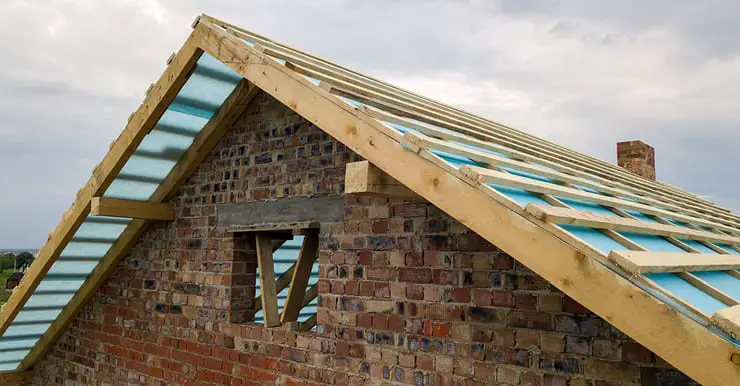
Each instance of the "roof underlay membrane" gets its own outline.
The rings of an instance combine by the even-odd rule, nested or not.
[[[194,71],[153,129],[143,140],[106,191],[103,197],[147,201],[164,180],[199,133],[243,78],[209,54],[203,54],[198,61]],[[132,219],[97,216],[88,216],[74,235],[13,321],[0,338],[0,370],[6,371],[15,369],[47,330],[129,224]]]
[[[606,163],[521,132],[419,96],[217,20],[203,16],[199,22],[239,40],[246,50],[284,71],[288,68],[309,81],[310,87],[327,91],[366,119],[373,119],[382,132],[459,179],[473,178],[492,199],[524,217],[528,216],[540,227],[581,250],[597,262],[700,325],[735,347],[740,347],[740,341],[711,322],[717,312],[737,305],[740,300],[740,273],[734,269],[709,269],[663,272],[629,272],[609,258],[614,251],[637,251],[654,253],[658,257],[682,254],[698,259],[721,255],[731,257],[740,254],[740,218],[725,209],[664,183],[646,180]],[[208,54],[203,54],[194,71],[151,133],[142,142],[105,193],[105,197],[139,200],[148,200],[202,129],[243,78]],[[0,370],[14,370],[52,323],[132,219],[89,216],[0,339]],[[603,224],[628,220],[632,225],[628,228],[610,228],[593,221],[575,224],[570,218],[547,221],[532,214],[536,210],[564,209],[584,213]],[[276,276],[285,270],[296,260],[299,237],[276,252]],[[304,321],[316,309],[313,303],[300,317]],[[662,226],[663,234],[654,230]],[[315,272],[310,283],[317,281]]]

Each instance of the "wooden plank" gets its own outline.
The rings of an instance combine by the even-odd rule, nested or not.
[[[174,206],[169,203],[157,203],[119,199],[100,197],[93,197],[91,203],[91,215],[128,218],[149,220],[162,221],[170,221],[174,220]]]
[[[542,227],[554,235],[570,242],[584,253],[591,253],[591,257],[605,266],[615,271],[622,270],[604,256],[602,260],[602,252],[592,245],[568,232],[564,228],[545,222],[540,222]],[[643,276],[630,275],[630,280],[639,285],[641,289],[647,291],[653,295],[662,294],[691,313],[700,320],[708,322],[709,316],[699,309],[661,287],[651,280]],[[509,198],[492,187],[484,184],[478,184],[479,188],[487,193],[491,199],[495,200],[514,212],[524,215],[526,213],[517,202]],[[617,232],[609,229],[604,229],[600,231],[626,248],[633,251],[646,251],[643,247]],[[452,174],[459,173],[459,170],[429,151],[421,148],[419,155]],[[551,196],[544,194],[538,194],[543,198],[547,199],[557,206],[570,208],[567,204]],[[627,216],[632,217],[627,213],[617,209],[615,213],[622,213]],[[579,259],[584,257],[575,257]]]
[[[509,174],[489,169],[467,165],[460,167],[460,173],[473,182],[488,183],[523,189],[528,191],[584,201],[599,205],[637,211],[644,214],[670,217],[674,219],[702,225],[723,230],[733,234],[739,233],[738,229],[706,220],[634,202],[575,189],[524,177]]]
[[[296,321],[300,311],[303,307],[303,302],[313,265],[318,256],[318,249],[319,241],[318,232],[312,232],[305,236],[303,243],[292,274],[291,282],[281,318],[281,322],[283,323]]]
[[[600,160],[573,151],[542,139],[514,129],[509,127],[423,97],[375,79],[368,77],[325,60],[295,49],[280,43],[274,42],[264,37],[216,19],[208,18],[214,23],[239,36],[252,40],[255,44],[265,47],[264,54],[283,59],[290,68],[297,72],[317,78],[323,82],[329,81],[343,87],[361,87],[353,91],[365,96],[380,98],[394,97],[399,98],[410,106],[415,111],[419,109],[441,113],[443,118],[454,118],[467,119],[477,127],[484,127],[488,126],[500,130],[507,136],[511,138],[526,138],[532,145],[547,149],[552,147],[576,157],[585,159],[598,169],[607,168],[609,172],[620,172],[623,176],[632,177],[624,171]],[[664,183],[654,183],[659,186],[672,192],[700,202],[711,204],[707,201]],[[486,130],[493,133],[497,131]],[[298,64],[292,66],[292,62]]]
[[[178,54],[157,82],[143,103],[132,116],[121,134],[113,144],[101,163],[94,169],[91,177],[84,187],[79,190],[75,202],[65,213],[59,223],[51,233],[46,243],[41,249],[33,263],[25,273],[24,277],[0,311],[0,336],[2,335],[70,240],[89,212],[91,198],[102,195],[139,144],[156,123],[187,79],[202,52],[196,45],[196,39],[188,39]]]
[[[319,79],[322,83],[331,82],[340,86],[361,87],[355,91],[362,95],[372,97],[395,97],[409,103],[412,109],[432,109],[443,114],[443,117],[460,117],[473,120],[477,127],[494,127],[493,134],[502,129],[505,138],[525,139],[534,148],[534,154],[552,148],[568,153],[576,158],[582,158],[589,162],[592,169],[605,170],[611,173],[617,173],[631,182],[635,181],[655,185],[648,190],[667,189],[669,194],[677,195],[689,200],[687,208],[698,205],[707,210],[728,214],[738,222],[737,216],[730,215],[729,210],[717,206],[695,195],[683,191],[673,186],[657,181],[643,181],[625,170],[603,161],[571,150],[501,124],[412,93],[356,72],[331,62],[306,53],[222,21],[204,15],[202,19],[217,25],[235,35],[253,41],[265,56],[283,58],[286,66],[294,71]],[[565,154],[555,158],[562,162],[563,158],[569,162],[572,158]]]
[[[653,190],[632,186],[628,186],[621,182],[608,179],[594,175],[590,170],[562,163],[560,159],[543,157],[539,154],[502,146],[492,142],[480,140],[451,130],[444,130],[428,125],[407,119],[382,111],[363,107],[359,109],[377,119],[386,121],[417,130],[427,135],[458,142],[501,153],[515,160],[521,160],[543,165],[566,174],[580,177],[589,180],[593,179],[599,183],[628,193],[633,192],[639,197],[649,197],[660,202],[661,206],[672,207],[691,213],[700,213],[706,216],[703,212],[693,209],[698,207],[694,202],[678,201],[667,201],[665,197],[656,194]],[[720,211],[710,216],[720,218],[728,224],[740,225],[740,219],[724,211]]]
[[[736,255],[703,254],[699,253],[667,252],[633,251],[611,251],[608,257],[610,261],[614,262],[628,272],[635,274],[666,272],[713,271],[727,270],[731,270],[740,268],[740,256]]]
[[[576,160],[552,153],[548,147],[534,149],[528,145],[521,143],[521,137],[516,135],[506,135],[495,133],[483,133],[475,127],[461,122],[457,122],[453,119],[441,117],[422,112],[416,111],[389,101],[380,100],[375,97],[369,97],[360,92],[351,91],[341,87],[330,86],[329,91],[338,95],[348,97],[366,104],[402,117],[406,117],[422,121],[432,125],[448,128],[482,140],[495,142],[520,151],[536,154],[540,157],[558,161],[580,170],[587,170],[590,174],[605,177],[605,175],[599,172],[600,166],[590,166]],[[629,177],[627,179],[612,177],[632,187],[638,187],[646,181],[650,188],[660,191],[664,195],[684,202],[686,207],[701,205],[694,197],[686,196],[684,192],[674,193],[660,187],[666,184],[650,180],[646,180],[625,171],[620,171]],[[728,216],[726,211],[717,211],[723,216]],[[711,211],[716,210],[712,205],[706,208]]]
[[[386,173],[374,166],[367,161],[351,162],[346,165],[345,180],[345,193],[350,194],[364,194],[373,196],[388,197],[412,200],[423,200],[420,196],[408,188],[391,177]]]
[[[166,178],[152,195],[151,202],[169,201],[184,182],[193,172],[216,145],[223,135],[242,114],[260,90],[256,87],[243,80],[222,105],[218,111],[205,126]],[[22,362],[20,368],[27,369],[43,357],[77,314],[105,280],[114,272],[121,257],[133,247],[146,228],[146,220],[133,220],[114,245],[103,258],[80,289]],[[179,55],[189,51],[200,50],[195,46],[200,41],[197,35],[190,36],[171,66],[182,60]],[[156,91],[160,86],[155,86]]]
[[[654,223],[635,219],[613,216],[567,208],[560,208],[530,203],[526,208],[527,212],[543,221],[559,224],[583,226],[600,229],[609,229],[617,231],[624,231],[654,235],[675,237],[703,241],[718,242],[726,244],[740,244],[740,237],[727,236],[709,232],[680,227],[674,225]]]
[[[675,311],[596,260],[600,255],[596,250],[584,248],[578,239],[555,233],[556,228],[499,203],[482,187],[446,170],[407,150],[387,133],[387,127],[322,90],[304,77],[265,57],[241,40],[214,26],[202,22],[199,27],[205,27],[204,48],[208,53],[223,61],[278,100],[417,193],[510,255],[586,307],[691,377],[704,384],[740,383],[740,369],[728,359],[732,353],[739,353],[736,346],[713,333],[687,316]],[[542,251],[547,251],[548,259],[542,259]]]
[[[544,167],[528,162],[496,155],[482,150],[491,150],[503,155],[515,156],[512,152],[488,145],[478,146],[466,141],[468,145],[480,148],[480,150],[462,146],[448,140],[438,139],[414,132],[406,132],[403,137],[405,142],[414,148],[430,148],[456,155],[469,158],[475,161],[485,163],[493,167],[508,167],[524,172],[530,173],[556,181],[568,186],[576,184],[593,189],[601,193],[617,197],[627,197],[635,201],[645,204],[680,211],[713,221],[723,222],[724,220],[694,210],[690,208],[685,208],[675,204],[662,201],[646,196],[639,195],[623,188],[615,188],[605,185],[590,178],[584,178],[554,170],[550,166]],[[530,158],[530,162],[536,162]]]
[[[280,326],[278,310],[277,295],[274,267],[271,235],[268,233],[256,233],[256,243],[260,282],[260,290],[261,304],[263,309],[264,321],[265,326],[270,327]]]
[[[735,339],[740,339],[740,304],[717,311],[711,316],[711,322],[717,327],[728,334]]]
[[[7,386],[22,386],[29,385],[33,377],[33,371],[12,371],[10,372],[0,372],[0,385]]]

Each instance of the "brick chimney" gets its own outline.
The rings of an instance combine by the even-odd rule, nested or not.
[[[638,140],[632,140],[634,141],[617,142],[617,162],[619,166],[648,179],[656,180],[655,163],[655,155],[653,147]]]

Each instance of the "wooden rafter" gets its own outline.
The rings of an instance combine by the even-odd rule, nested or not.
[[[94,197],[91,202],[91,215],[128,218],[148,220],[165,221],[170,221],[174,220],[174,206],[169,203],[157,203],[98,197]]]
[[[305,306],[303,302],[313,265],[318,256],[318,249],[319,243],[318,232],[311,232],[304,237],[303,243],[293,271],[289,290],[281,318],[281,323],[292,322],[297,320],[300,310]]]
[[[451,119],[458,119],[473,125],[473,130],[482,130],[490,134],[503,134],[505,138],[513,138],[538,151],[554,151],[557,159],[569,162],[579,162],[589,169],[591,174],[596,174],[618,179],[625,179],[634,186],[636,182],[653,190],[657,189],[666,193],[677,196],[711,210],[717,209],[728,214],[728,209],[720,208],[696,196],[659,181],[649,181],[641,179],[618,167],[538,138],[503,125],[418,95],[358,73],[328,61],[305,53],[293,48],[216,19],[203,15],[204,21],[212,23],[239,37],[254,42],[256,48],[264,54],[283,59],[291,70],[318,79],[324,83],[328,82],[337,87],[349,87],[351,92],[363,97],[375,99],[391,98],[411,108],[413,117],[423,119],[427,116],[422,112],[429,111],[441,114],[446,123]]]
[[[430,136],[474,146],[508,156],[513,160],[525,161],[530,162],[530,168],[542,169],[535,165],[539,164],[560,172],[559,177],[572,176],[579,182],[586,181],[588,187],[595,183],[602,188],[605,187],[618,190],[620,196],[626,195],[640,200],[647,199],[658,202],[660,206],[671,207],[697,215],[712,217],[717,221],[736,225],[740,224],[740,219],[721,210],[708,212],[696,210],[696,206],[693,202],[681,201],[669,201],[653,191],[645,188],[628,186],[621,182],[601,178],[591,175],[588,169],[571,166],[562,163],[560,159],[554,158],[543,158],[538,154],[531,154],[525,151],[507,147],[491,142],[478,139],[449,130],[445,130],[413,120],[407,119],[376,109],[363,108],[361,110],[374,118],[414,129]],[[415,133],[407,133],[407,140],[413,140]],[[447,146],[451,146],[450,142],[446,142]]]
[[[277,294],[276,287],[271,234],[268,232],[260,232],[255,234],[256,239],[257,259],[259,268],[261,305],[263,309],[264,320],[265,326],[270,327],[280,326],[278,311]]]
[[[462,113],[466,118],[489,123],[505,131],[504,140],[524,140],[529,141],[523,150],[542,161],[548,160],[540,157],[542,152],[550,150],[554,145],[540,139],[504,126],[461,111],[362,75],[327,61],[317,58],[224,22],[204,16],[204,20],[214,24],[237,36],[254,42],[254,48],[261,53],[286,60],[285,66],[292,70],[321,80],[321,86],[328,90],[339,90],[344,87],[354,88],[355,99],[369,98],[368,103],[378,99],[401,98],[411,110],[405,112],[396,110],[393,99],[390,105],[384,105],[386,109],[393,110],[402,115],[417,119],[424,117],[423,109],[431,109],[440,114],[446,126],[450,126],[449,116],[458,117]],[[644,180],[620,168],[566,149],[560,148],[572,154],[589,159],[590,165],[579,165],[578,169],[606,185],[617,185],[623,183],[629,185],[628,190],[636,190],[642,195],[652,196],[656,190],[662,194],[655,196],[665,206],[677,204],[684,210],[700,214],[708,214],[719,217],[735,226],[740,225],[740,219],[724,208],[720,208],[699,198],[664,183]],[[605,166],[622,177],[614,180],[597,176],[593,172]],[[560,164],[573,161],[562,153],[551,158]],[[465,132],[465,127],[453,127],[461,132]],[[635,185],[635,182],[650,184],[648,186]],[[532,141],[539,143],[539,148]]]
[[[701,382],[715,384],[740,379],[739,369],[728,358],[738,350],[733,345],[682,314],[667,311],[667,306],[598,262],[600,253],[572,238],[556,236],[555,226],[535,219],[522,210],[503,205],[503,195],[429,162],[406,149],[394,139],[388,128],[369,116],[347,105],[300,75],[254,49],[222,28],[205,22],[198,25],[195,33],[204,33],[204,49],[224,62],[279,100],[411,189],[517,259],[580,303],[595,312],[681,370]],[[548,250],[548,259],[541,259],[541,250]]]
[[[550,166],[546,167],[539,166],[526,160],[513,159],[500,156],[494,153],[515,155],[515,153],[485,144],[478,150],[451,142],[429,137],[425,135],[407,131],[404,135],[404,142],[414,148],[432,148],[456,155],[469,158],[475,161],[487,164],[492,167],[509,167],[524,172],[532,173],[550,179],[554,182],[570,186],[574,184],[593,189],[616,198],[624,197],[633,201],[686,213],[699,218],[732,225],[733,223],[687,208],[683,208],[675,204],[663,202],[650,195],[646,196],[638,195],[624,188],[620,189],[608,186],[592,179],[562,172],[555,170]],[[492,150],[484,153],[483,149]],[[473,145],[470,141],[466,141],[469,145]]]
[[[60,254],[89,213],[92,198],[103,194],[131,155],[162,115],[190,74],[202,52],[197,45],[197,39],[189,38],[176,58],[172,61],[137,111],[132,116],[122,133],[112,144],[109,151],[103,160],[93,171],[92,176],[86,184],[77,194],[76,200],[63,216],[60,222],[51,233],[48,240],[39,252],[37,257],[24,275],[24,277],[0,312],[0,336],[3,334]]]
[[[366,92],[349,90],[339,86],[327,84],[324,88],[333,93],[354,99],[366,104],[402,117],[412,118],[433,125],[449,128],[472,137],[501,144],[512,149],[524,152],[537,154],[537,157],[552,160],[556,160],[578,170],[605,178],[605,174],[593,173],[599,170],[592,164],[584,163],[551,151],[550,146],[540,147],[535,151],[531,144],[522,143],[521,136],[480,131],[474,126],[457,121],[451,117],[434,113],[430,115],[429,111],[420,111],[403,103],[399,105],[397,101],[381,98],[377,95],[367,96]],[[717,209],[707,204],[702,204],[693,197],[672,194],[656,185],[661,185],[654,182],[651,188],[682,202],[686,208],[693,206],[706,206],[708,211],[713,211]],[[621,178],[617,176],[611,177],[633,188],[641,188],[642,179],[635,176],[628,178]],[[726,216],[727,211],[718,211],[719,215]],[[648,186],[642,186],[644,190]]]
[[[353,108],[306,79],[292,67],[283,65],[235,36],[235,31],[204,16],[188,40],[193,57],[182,54],[189,48],[182,49],[168,69],[186,67],[177,57],[186,57],[193,65],[201,48],[228,65],[255,85],[249,88],[254,94],[259,87],[312,122],[403,184],[511,255],[582,304],[601,316],[686,373],[701,382],[711,384],[740,378],[737,367],[727,359],[739,354],[736,347],[681,314],[666,312],[666,306],[603,265],[601,252],[566,234],[556,226],[533,217],[494,189],[465,174],[430,161],[433,156],[422,151],[411,153],[398,142],[399,135],[363,111]],[[699,211],[723,220],[719,225],[707,220],[709,227],[736,234],[737,218],[695,197],[663,184],[644,181],[614,167],[468,114],[454,111],[435,102],[403,94],[405,99],[380,101],[388,108],[429,123],[431,118],[449,120],[448,112],[463,127],[481,132],[527,156],[535,163],[560,160],[576,170],[615,179],[598,181],[612,187],[623,184],[633,189],[656,190],[670,199],[659,200],[686,209],[694,205]],[[87,214],[91,198],[100,195],[107,187],[146,133],[123,134],[112,146],[111,153],[95,172],[93,179],[78,195],[78,201],[65,216],[40,257],[44,256],[35,275],[43,275]],[[145,228],[146,221],[134,220],[67,308],[22,364],[21,368],[28,368],[45,352],[78,310],[113,269],[118,258],[130,248]],[[215,144],[226,129],[218,125],[196,148],[184,164],[182,160],[153,197],[152,202],[161,202],[175,194],[176,189],[209,151],[208,144]],[[149,93],[147,101],[131,120],[139,129],[155,122],[168,103],[161,102],[178,91],[169,87],[185,76],[173,70],[166,82],[160,80]],[[1,333],[18,310],[6,312],[4,307],[0,317]],[[34,283],[12,303],[19,307],[35,287]],[[354,81],[357,75],[327,66]],[[363,81],[378,88],[386,87],[365,77]],[[541,250],[548,250],[550,259],[541,259]],[[268,243],[263,243],[262,256],[268,256]],[[379,100],[377,95],[363,96],[374,103]],[[224,123],[232,111],[227,102]],[[539,192],[551,200],[549,192]],[[689,354],[682,348],[694,347]],[[538,151],[548,156],[537,157]]]
[[[176,193],[179,188],[200,164],[221,139],[224,134],[242,114],[260,90],[246,81],[241,81],[236,88],[206,125],[151,197],[151,202],[160,202],[170,200]],[[132,248],[146,229],[147,222],[143,220],[134,220],[127,227],[116,242],[101,260],[80,289],[21,363],[20,369],[28,369],[42,357],[65,330],[74,317],[94,294],[97,289],[114,271],[120,258]],[[191,67],[186,70],[182,69],[182,61],[195,63],[202,52],[198,47],[199,37],[191,35],[174,59],[170,62],[170,66],[157,83],[147,98],[152,98],[163,92],[165,87],[174,87],[178,90],[167,90],[167,94],[176,94],[184,82],[172,83],[178,77],[172,66],[180,67],[181,71],[190,72]],[[162,114],[158,109],[154,111],[151,107],[146,110],[151,114],[158,114],[156,120],[149,117],[135,118],[141,114],[138,110],[131,122],[139,119],[156,122]],[[122,135],[112,146],[125,146]],[[149,126],[140,126],[141,130],[149,131]],[[108,153],[107,159],[112,154],[121,154],[120,152]],[[139,139],[130,154],[142,139]],[[78,196],[78,201],[85,198]],[[89,206],[92,195],[88,199]],[[150,105],[145,101],[144,106]]]

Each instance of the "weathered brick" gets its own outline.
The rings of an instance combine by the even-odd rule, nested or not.
[[[345,164],[362,158],[262,92],[173,198],[177,219],[170,223],[152,223],[139,242],[120,262],[117,270],[66,330],[44,360],[34,366],[35,384],[187,384],[300,385],[329,384],[359,386],[391,383],[448,386],[480,386],[491,384],[602,386],[625,384],[673,385],[690,383],[689,379],[504,253],[429,203],[344,194]],[[252,323],[257,264],[253,234],[226,232],[215,225],[219,205],[254,201],[326,196],[344,196],[343,221],[320,224],[318,324],[313,332],[296,331],[296,323],[286,323],[286,328],[268,328]]]

